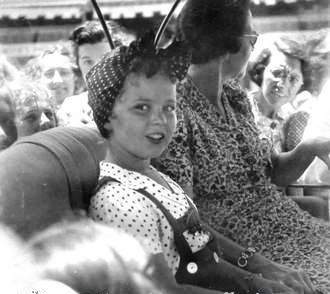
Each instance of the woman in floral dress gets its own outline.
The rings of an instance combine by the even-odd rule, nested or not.
[[[236,22],[241,17],[239,8],[230,10],[230,2],[233,7],[237,1],[199,1],[189,0],[182,12],[179,25],[183,35],[192,49],[192,64],[188,72],[188,76],[177,88],[177,109],[178,121],[176,134],[166,152],[155,163],[159,169],[166,173],[179,183],[194,199],[201,213],[201,217],[221,233],[244,246],[258,246],[263,255],[273,260],[307,272],[321,293],[330,293],[330,227],[328,223],[314,218],[302,210],[291,200],[278,191],[271,181],[279,185],[286,185],[298,177],[317,155],[325,161],[329,151],[329,140],[319,139],[302,143],[291,152],[284,154],[275,154],[268,141],[260,139],[248,99],[237,83],[226,81],[244,74],[247,62],[256,38],[251,26],[251,16],[245,21]]]
[[[125,231],[143,242],[148,252],[152,254],[157,267],[154,274],[160,277],[159,284],[170,285],[170,293],[209,294],[221,291],[240,293],[276,293],[291,294],[303,291],[307,294],[315,294],[314,288],[306,274],[268,260],[251,248],[246,249],[201,223],[197,209],[181,187],[150,165],[152,158],[159,157],[170,141],[176,125],[176,81],[182,80],[186,74],[191,55],[185,43],[177,39],[164,49],[158,48],[155,35],[151,32],[125,46],[121,46],[113,51],[106,54],[86,75],[89,103],[92,109],[95,122],[102,136],[106,139],[107,147],[106,156],[100,164],[100,176],[98,186],[90,201],[89,216],[96,220]],[[245,1],[246,12],[248,0]],[[165,288],[163,293],[169,293]]]

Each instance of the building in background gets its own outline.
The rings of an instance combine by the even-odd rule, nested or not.
[[[10,59],[15,60],[19,63],[24,63],[26,59],[37,54],[41,51],[52,46],[60,40],[67,40],[69,35],[73,28],[86,19],[96,18],[89,0],[0,0],[0,50],[7,55]],[[255,0],[252,6],[256,28],[259,32],[309,30],[330,27],[330,15],[329,0]],[[138,35],[148,29],[156,27],[169,10],[174,0],[97,0],[100,6],[105,18],[115,20],[128,29]]]

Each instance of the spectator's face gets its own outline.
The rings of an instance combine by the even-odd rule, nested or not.
[[[93,44],[84,44],[80,46],[79,45],[78,52],[78,65],[81,71],[84,81],[86,75],[90,68],[98,62],[104,54],[110,51],[110,48],[108,43],[104,41]]]
[[[31,135],[34,133],[52,128],[56,126],[55,110],[51,103],[51,101],[47,99],[41,99],[27,98],[23,104],[19,106],[16,110],[16,124],[18,136],[19,137]]]
[[[73,71],[72,64],[69,57],[56,53],[44,56],[41,61],[41,81],[46,84],[55,100],[55,103],[59,106],[62,104],[65,98],[73,95],[75,86],[75,76]]]
[[[263,95],[267,102],[275,108],[277,109],[286,103],[292,101],[296,96],[303,83],[303,78],[301,68],[301,64],[299,60],[288,56],[280,52],[275,52],[271,55],[270,62],[265,69],[263,77],[262,90]]]

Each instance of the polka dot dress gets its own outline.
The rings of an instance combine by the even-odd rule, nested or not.
[[[109,182],[102,186],[96,194],[92,197],[89,212],[90,215],[94,220],[99,221],[124,230],[135,237],[142,242],[149,251],[154,254],[163,253],[166,261],[174,273],[176,272],[179,264],[180,258],[174,244],[173,231],[166,218],[153,202],[134,190],[143,188],[158,199],[176,219],[182,217],[189,208],[189,204],[183,191],[178,185],[165,175],[161,174],[173,191],[171,191],[146,176],[136,172],[127,170],[108,162],[100,162],[100,178],[107,176],[114,178],[120,182]],[[196,235],[185,232],[184,235],[193,252],[195,252],[203,248],[209,240],[208,234],[202,232]]]

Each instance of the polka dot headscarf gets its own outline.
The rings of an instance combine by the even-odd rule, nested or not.
[[[106,54],[103,57],[86,75],[86,80],[88,91],[88,100],[93,112],[95,122],[99,129],[103,137],[109,137],[108,131],[104,128],[104,124],[109,121],[108,119],[111,114],[115,101],[119,95],[124,83],[126,77],[132,70],[133,63],[136,58],[155,59],[166,64],[168,77],[173,81],[179,81],[184,78],[188,69],[190,61],[190,55],[184,43],[179,41],[175,41],[165,49],[160,49],[156,50],[154,44],[154,33],[150,32],[138,40],[133,41],[129,46],[122,46],[117,48],[113,51]]]

